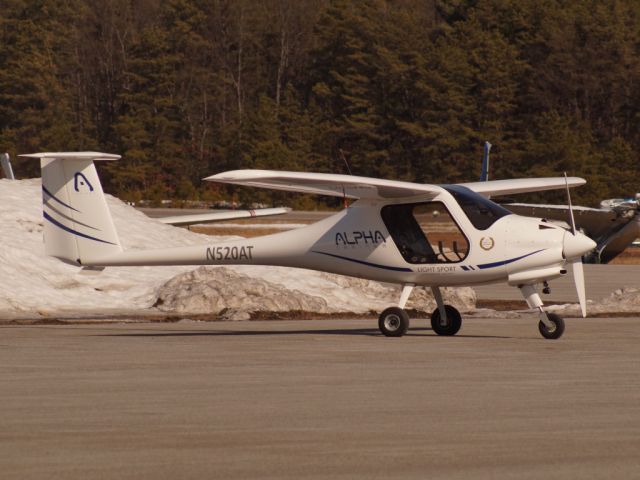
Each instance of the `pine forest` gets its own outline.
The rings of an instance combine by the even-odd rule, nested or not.
[[[635,0],[105,0],[0,0],[0,152],[16,154],[49,151],[94,150],[122,154],[123,160],[100,166],[106,191],[127,200],[158,199],[210,200],[232,194],[243,201],[259,201],[308,208],[331,204],[329,200],[245,189],[221,189],[200,180],[207,175],[240,168],[347,173],[347,161],[353,174],[428,183],[447,183],[478,180],[484,140],[492,142],[491,178],[570,175],[586,177],[588,185],[575,190],[575,201],[593,207],[603,198],[633,196],[640,188],[640,2]],[[33,161],[15,160],[14,168],[20,177],[40,176]],[[562,191],[545,197],[562,202]]]

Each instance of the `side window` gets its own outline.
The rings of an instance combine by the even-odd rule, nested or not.
[[[443,203],[439,202],[428,202],[430,203],[395,205],[390,205],[383,207],[381,214],[386,226],[403,257],[409,263],[419,264],[438,263],[454,263],[462,261],[467,255],[469,250],[469,243]]]

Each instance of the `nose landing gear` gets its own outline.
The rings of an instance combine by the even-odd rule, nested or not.
[[[543,303],[534,285],[528,284],[530,285],[521,285],[519,287],[529,307],[530,308],[538,310],[540,320],[538,326],[540,334],[547,339],[558,339],[563,335],[565,328],[564,320],[558,315],[554,313],[547,313],[544,309]]]
[[[540,333],[544,338],[549,339],[556,339],[561,337],[564,332],[565,328],[565,324],[563,319],[559,315],[552,313],[546,313],[547,319],[547,324],[541,320],[538,325]]]

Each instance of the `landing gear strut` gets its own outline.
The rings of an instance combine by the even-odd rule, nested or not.
[[[519,287],[529,307],[529,308],[538,310],[540,320],[538,326],[540,334],[547,339],[558,339],[563,335],[565,328],[564,320],[558,315],[554,313],[547,313],[544,309],[543,303],[534,285],[521,285]]]

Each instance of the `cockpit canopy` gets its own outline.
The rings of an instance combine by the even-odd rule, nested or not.
[[[418,264],[457,263],[463,261],[469,253],[470,245],[468,239],[453,217],[444,203],[440,201],[387,205],[382,208],[381,215],[386,226],[401,254],[407,263]],[[501,217],[511,214],[511,212],[465,187],[457,185],[446,185],[442,187],[451,194],[471,223],[477,230],[486,230]]]
[[[442,185],[442,188],[449,192],[460,206],[475,228],[479,230],[486,230],[499,219],[505,216],[512,214],[512,212],[464,186],[458,185]]]

